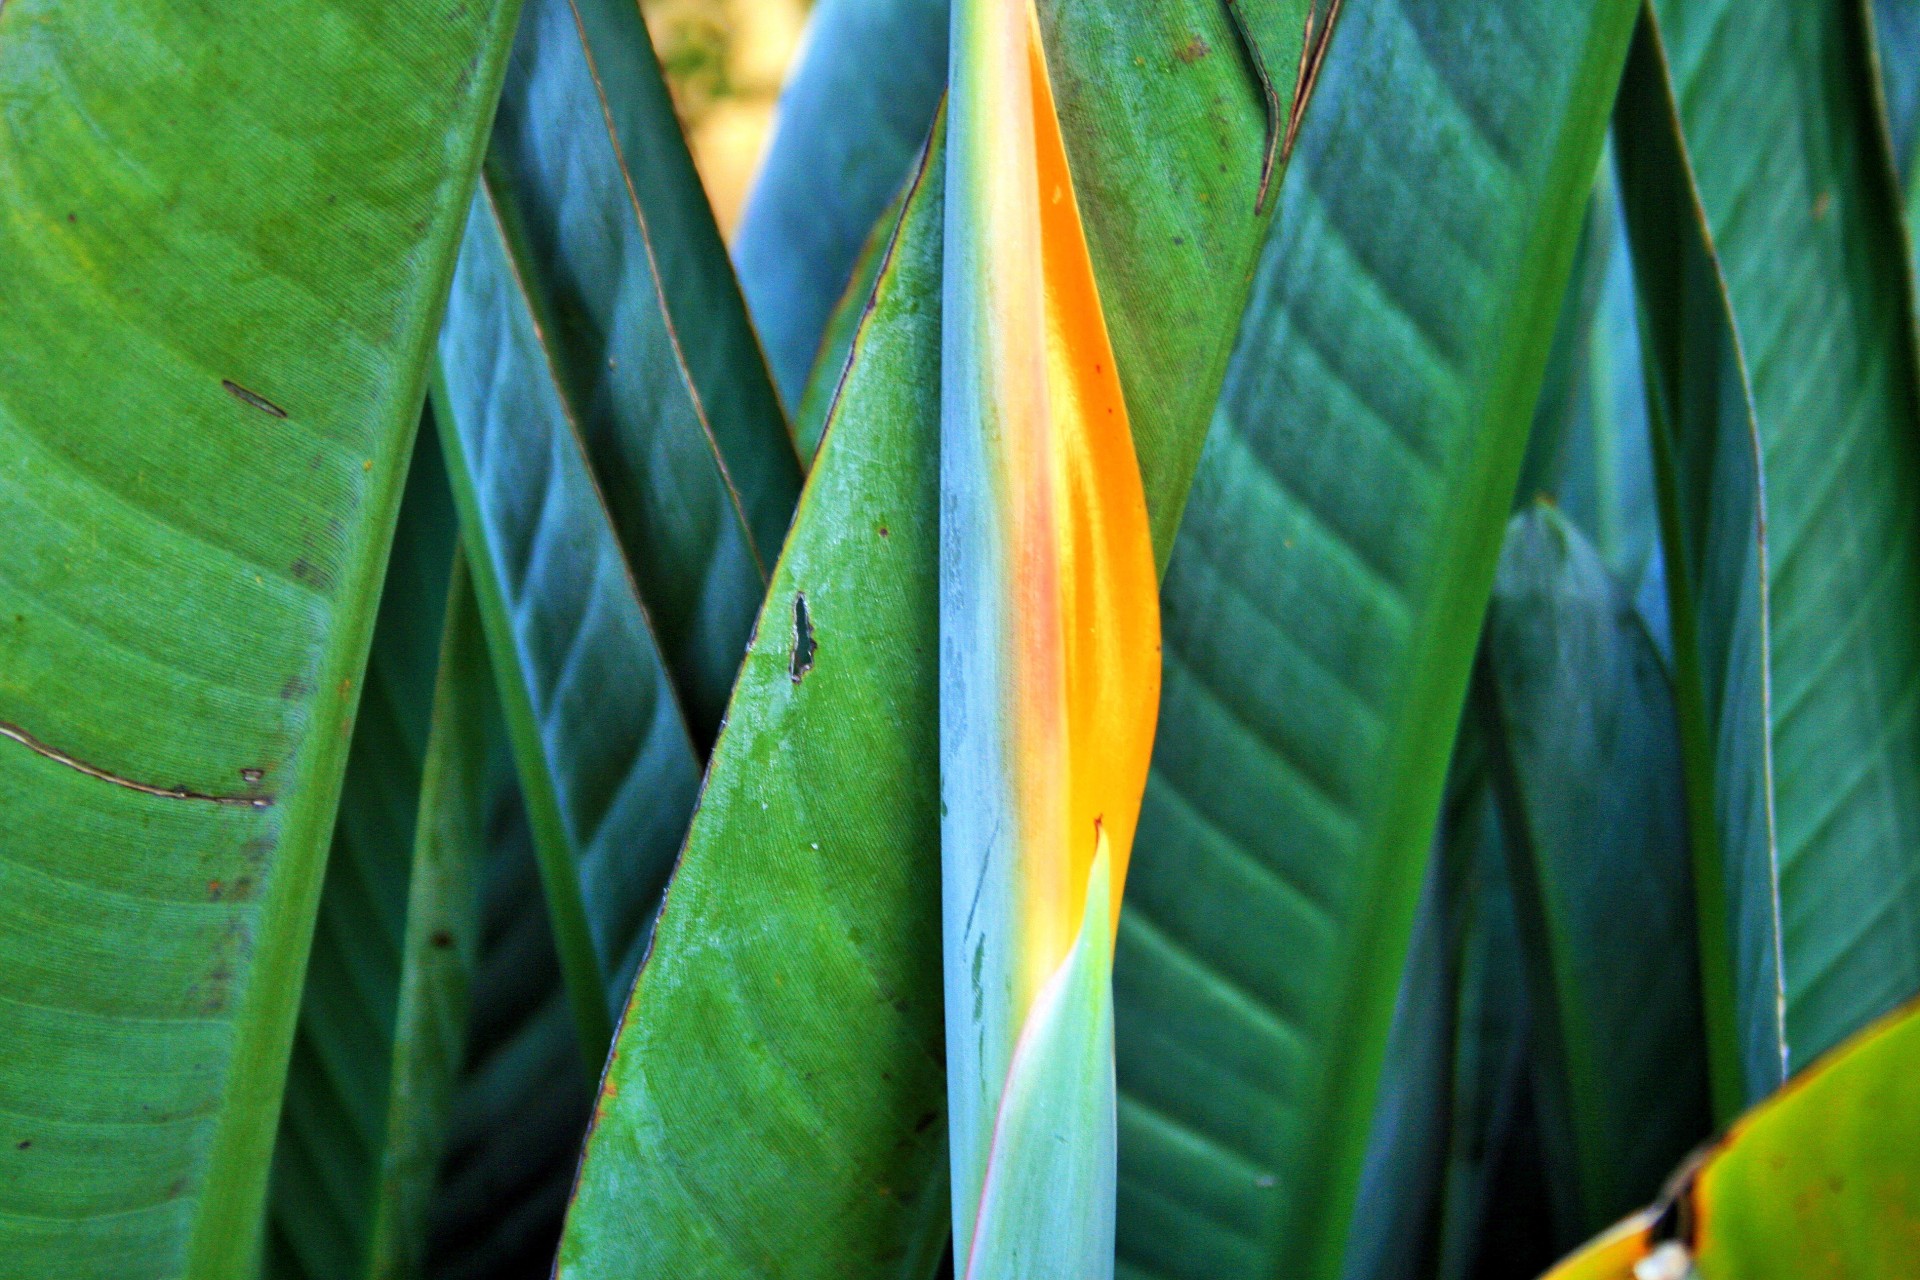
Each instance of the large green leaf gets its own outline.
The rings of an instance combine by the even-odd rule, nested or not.
[[[1920,866],[1911,847],[1920,825],[1920,639],[1907,620],[1920,614],[1920,463],[1911,447],[1917,416],[1913,314],[1903,284],[1906,255],[1873,107],[1865,6],[1658,1],[1637,40],[1619,115],[1622,175],[1647,328],[1682,737],[1692,806],[1695,873],[1716,1108],[1723,1118],[1920,986]]]
[[[1487,624],[1484,691],[1506,839],[1529,961],[1535,1072],[1564,1248],[1655,1195],[1668,1170],[1711,1129],[1677,728],[1667,672],[1626,591],[1608,572],[1595,549],[1553,508],[1541,504],[1513,518],[1502,553]]]
[[[0,944],[0,1253],[19,1274],[218,1277],[244,1274],[256,1256],[271,1147],[352,721],[435,325],[517,6],[511,0],[446,7],[270,2],[235,8],[125,0],[82,6],[10,0],[0,18],[0,370],[0,518],[9,546],[0,584]]]
[[[1913,1155],[1920,1139],[1920,1011],[1910,1007],[1883,1019],[1811,1065],[1791,1085],[1743,1117],[1722,1138],[1681,1170],[1668,1194],[1653,1208],[1626,1221],[1553,1271],[1548,1280],[1635,1280],[1647,1276],[1696,1276],[1701,1280],[1843,1280],[1910,1275],[1920,1243],[1920,1180],[1913,1176]]]
[[[461,842],[458,786],[470,769],[469,693],[449,670],[436,688],[436,670],[472,661],[454,637],[460,622],[446,607],[454,558],[454,518],[436,438],[430,427],[419,434],[387,573],[324,882],[274,1159],[266,1266],[268,1275],[342,1277],[377,1274],[424,1243],[424,1201],[432,1182],[444,1109],[434,1101],[452,1078],[464,1013],[463,974],[444,972],[470,938],[462,868],[477,856]],[[430,768],[441,813],[423,823],[422,790]],[[429,916],[448,941],[436,954],[419,931]],[[447,999],[424,1001],[421,996],[452,983]],[[425,1147],[421,1155],[402,1158],[401,1148]]]
[[[947,1218],[941,1037],[936,685],[937,382],[918,375],[938,368],[942,169],[935,156],[909,202],[754,637],[684,855],[609,1066],[559,1259],[561,1276],[928,1276],[943,1251]]]
[[[509,245],[562,400],[576,425],[697,747],[710,745],[799,492],[800,468],[706,197],[687,150],[637,6],[632,0],[529,0],[506,76],[485,179],[514,233]],[[689,811],[666,806],[682,825]]]
[[[947,1220],[941,1121],[936,641],[939,184],[927,177],[909,207],[865,318],[711,766],[699,813],[616,1046],[562,1251],[562,1274],[576,1277],[656,1269],[680,1275],[928,1275],[943,1250]],[[1107,311],[1131,316],[1114,334],[1117,364],[1141,371],[1127,398],[1158,531],[1171,533],[1263,226],[1253,211],[1265,118],[1223,9],[1195,1],[1149,6],[1045,6],[1047,46]],[[1134,238],[1161,247],[1109,276],[1103,256],[1130,260]]]
[[[643,953],[698,785],[698,754],[592,469],[585,440],[556,379],[556,364],[532,309],[489,175],[473,205],[440,341],[441,376],[436,403],[478,598],[531,821],[554,931],[587,1062],[599,1061],[610,1043],[612,1022]]]
[[[856,266],[870,240],[883,211],[908,182],[946,83],[948,0],[820,0],[812,12],[800,60],[783,88],[773,137],[741,217],[732,247],[744,292],[780,392],[799,420],[804,390],[822,357],[830,318],[858,275]],[[818,422],[811,437],[799,433],[802,456],[810,458],[818,441]],[[863,305],[872,283],[870,276],[855,306]],[[890,239],[890,225],[881,231],[879,249]]]
[[[1121,1260],[1128,1276],[1330,1276],[1341,1268],[1397,983],[1496,554],[1633,14],[1625,3],[1521,3],[1490,10],[1384,0],[1346,6],[1280,195],[1278,217],[1164,593],[1166,676],[1159,741],[1124,912],[1116,980],[1121,1101]]]

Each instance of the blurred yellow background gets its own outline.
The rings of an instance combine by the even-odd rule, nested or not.
[[[768,143],[781,84],[799,44],[812,0],[641,0],[641,5],[682,124],[723,234],[731,239],[743,202]]]

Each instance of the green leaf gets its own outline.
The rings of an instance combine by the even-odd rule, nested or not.
[[[424,1197],[431,1188],[444,1109],[433,1101],[452,1077],[464,1010],[464,976],[437,977],[454,955],[436,956],[416,934],[429,917],[452,939],[468,939],[471,909],[460,906],[462,864],[477,857],[472,847],[446,845],[462,839],[457,795],[474,733],[458,720],[472,696],[454,683],[448,664],[468,661],[454,634],[460,619],[447,606],[454,561],[455,519],[431,425],[419,434],[390,559],[334,830],[274,1155],[266,1270],[268,1275],[342,1277],[375,1274],[397,1249],[417,1252],[424,1241]],[[440,814],[423,822],[423,774],[432,769]],[[450,982],[444,1014],[421,1001]],[[399,1148],[424,1148],[419,1155],[403,1156]],[[415,1106],[398,1104],[422,1090]]]
[[[430,1208],[428,1274],[443,1280],[516,1280],[550,1271],[592,1101],[594,1075],[582,1058],[541,888],[528,817],[508,753],[499,751],[487,787],[487,859],[481,879],[478,949],[470,987],[470,1018],[437,1187]]]
[[[1341,1270],[1398,981],[1484,604],[1633,13],[1625,3],[1519,3],[1491,11],[1409,0],[1345,9],[1280,195],[1277,220],[1163,596],[1166,672],[1160,731],[1116,959],[1123,1270],[1132,1277],[1332,1276]],[[1416,187],[1400,162],[1416,126],[1423,164]]]
[[[1572,281],[1565,296],[1530,439],[1517,506],[1545,495],[1596,547],[1611,574],[1664,617],[1664,594],[1646,589],[1663,585],[1658,546],[1658,518],[1631,260],[1627,252],[1624,216],[1610,154],[1600,165]]]
[[[819,368],[831,365],[834,382],[845,357],[828,358],[830,319],[860,275],[860,262],[875,262],[891,237],[891,221],[881,216],[910,179],[947,80],[948,0],[819,0],[810,17],[802,54],[782,90],[776,126],[735,235],[733,252],[749,307],[781,393],[795,415],[801,457],[812,458],[824,418],[824,403],[808,432],[803,393]],[[871,289],[871,274],[854,305],[855,317]]]
[[[602,1061],[621,1000],[638,966],[698,788],[699,758],[589,460],[585,439],[556,378],[556,362],[535,319],[489,174],[474,201],[440,341],[441,377],[435,400],[480,608],[540,861],[541,876],[586,1062]]]
[[[941,1256],[948,1224],[941,1122],[936,619],[939,227],[938,185],[923,185],[881,275],[714,754],[702,802],[610,1067],[562,1251],[562,1274],[928,1275]],[[1048,4],[1042,18],[1076,184],[1082,192],[1105,307],[1130,319],[1113,334],[1132,418],[1163,555],[1238,319],[1263,223],[1252,213],[1265,120],[1223,8],[1208,0],[1121,11]]]
[[[1871,7],[1890,143],[1896,171],[1905,192],[1911,222],[1916,165],[1920,163],[1920,3],[1915,0],[1872,0]]]
[[[0,596],[0,994],[0,1255],[20,1274],[230,1277],[248,1273],[257,1256],[271,1147],[352,722],[435,326],[516,6],[509,0],[432,10],[284,0],[225,10],[127,0],[85,7],[12,0],[0,12],[0,190],[0,523],[9,533]]]
[[[1920,987],[1920,885],[1908,834],[1920,828],[1920,644],[1907,620],[1920,614],[1920,481],[1910,448],[1917,416],[1913,314],[1901,283],[1907,259],[1876,128],[1864,6],[1743,6],[1659,3],[1638,38],[1619,113],[1622,175],[1648,338],[1681,729],[1688,783],[1715,1105],[1722,1118]]]
[[[955,1272],[966,1280],[1026,1280],[1031,1277],[1107,1280],[1113,1271],[1113,1172],[1115,1160],[1112,995],[1110,950],[1112,934],[1111,873],[1104,844],[1092,865],[1081,926],[1066,959],[1037,994],[1011,1060],[993,1130],[993,1140],[968,1256]]]
[[[1910,1007],[1881,1020],[1808,1067],[1791,1085],[1740,1119],[1729,1132],[1682,1170],[1671,1193],[1652,1209],[1625,1222],[1553,1271],[1548,1280],[1630,1280],[1643,1275],[1695,1275],[1707,1280],[1840,1280],[1844,1277],[1891,1277],[1908,1273],[1920,1241],[1920,1181],[1913,1177],[1912,1153],[1920,1143],[1920,1110],[1913,1085],[1920,1076],[1920,1012]],[[1642,1261],[1655,1254],[1667,1264],[1661,1271]]]
[[[1494,718],[1495,771],[1529,969],[1535,1073],[1563,1246],[1580,1240],[1656,1193],[1668,1170],[1711,1129],[1677,728],[1667,672],[1626,591],[1608,573],[1595,549],[1552,508],[1539,505],[1513,518],[1497,571],[1484,650],[1487,713]]]
[[[1470,699],[1450,767],[1438,855],[1444,871],[1454,986],[1447,1150],[1439,1205],[1434,1273],[1440,1280],[1465,1280],[1484,1269],[1490,1253],[1511,1245],[1515,1232],[1501,1230],[1502,1219],[1511,1216],[1499,1198],[1501,1183],[1517,1165],[1532,1172],[1527,1138],[1529,1008],[1519,963],[1520,943],[1499,807],[1488,772],[1485,726]]]
[[[495,703],[480,622],[464,557],[456,557],[423,770],[401,965],[385,1142],[371,1224],[370,1275],[404,1276],[422,1273],[428,1220],[469,1021],[469,991],[479,949],[478,887],[485,851],[481,803]]]
[[[903,187],[875,222],[854,263],[852,275],[831,314],[820,340],[819,355],[809,376],[794,419],[795,437],[807,468],[816,455],[860,325],[866,313],[904,206],[907,189]]]
[[[917,375],[938,368],[942,173],[935,151],[908,203],[746,661],[690,837],[609,1065],[562,1245],[559,1276],[930,1276],[945,1246],[947,1203],[941,1005],[937,756],[937,381]]]
[[[487,165],[486,183],[514,231],[509,245],[562,400],[578,430],[697,747],[704,753],[713,738],[800,488],[799,465],[711,211],[676,121],[638,6],[631,0],[529,0],[509,66]]]
[[[1357,1196],[1353,1232],[1342,1274],[1344,1280],[1412,1280],[1433,1275],[1434,1226],[1445,1167],[1453,1021],[1454,958],[1449,954],[1449,903],[1440,873],[1442,860],[1438,855],[1431,861],[1418,907],[1388,1037],[1383,1077]]]

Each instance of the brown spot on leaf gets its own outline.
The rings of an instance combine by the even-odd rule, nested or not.
[[[1190,65],[1208,56],[1211,52],[1210,45],[1200,36],[1195,34],[1185,46],[1176,51],[1176,57],[1183,63]]]
[[[222,379],[221,386],[236,399],[275,418],[284,419],[288,417],[287,411],[265,397],[231,380]]]

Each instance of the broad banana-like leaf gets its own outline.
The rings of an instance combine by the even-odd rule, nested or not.
[[[1677,726],[1667,671],[1625,588],[1612,578],[1595,548],[1554,509],[1541,503],[1513,518],[1496,575],[1483,657],[1494,766],[1530,979],[1535,1082],[1562,1240],[1575,1243],[1653,1195],[1677,1160],[1711,1130]]]
[[[944,242],[940,524],[940,787],[946,1039],[956,1274],[974,1280],[1111,1274],[1113,1207],[1110,945],[1151,754],[1159,685],[1158,585],[1145,502],[1118,373],[1089,259],[1032,0],[957,0],[953,10]]]
[[[1634,12],[1628,3],[1520,3],[1489,9],[1385,0],[1344,9],[1279,195],[1277,219],[1163,595],[1167,665],[1159,732],[1116,958],[1123,1272],[1134,1277],[1334,1276],[1341,1271],[1403,958],[1496,554]]]
[[[782,91],[773,136],[741,216],[732,247],[741,285],[777,385],[799,428],[806,420],[802,396],[824,354],[830,318],[856,278],[859,261],[875,261],[891,238],[891,224],[874,231],[882,213],[909,182],[946,83],[948,0],[819,0],[809,18],[801,54]],[[802,459],[810,459],[817,447],[823,411],[810,432],[796,431]],[[872,291],[870,274],[858,304]]]
[[[703,755],[713,738],[799,492],[799,465],[708,202],[684,142],[635,0],[529,0],[508,68],[485,177],[514,232],[509,244],[562,399],[575,423],[694,739]],[[667,804],[661,810],[683,828],[689,811]]]
[[[510,0],[436,9],[275,0],[234,9],[128,0],[85,6],[12,0],[0,9],[0,190],[0,526],[8,531],[0,598],[0,1108],[0,1256],[20,1275],[241,1277],[258,1258],[270,1154],[350,734],[436,323],[517,6]]]
[[[1887,1016],[1808,1067],[1783,1090],[1738,1120],[1726,1134],[1683,1167],[1667,1194],[1649,1211],[1627,1220],[1549,1273],[1548,1280],[1813,1280],[1908,1275],[1920,1246],[1920,1179],[1913,1175],[1913,1152],[1920,1147],[1920,1011],[1910,1007]]]
[[[1906,619],[1920,614],[1920,477],[1911,448],[1917,414],[1913,312],[1903,285],[1907,257],[1875,117],[1866,7],[1656,0],[1639,36],[1622,96],[1618,144],[1647,337],[1682,737],[1690,797],[1703,978],[1716,1111],[1724,1118],[1920,987],[1920,869],[1908,834],[1920,827],[1920,643]]]
[[[483,713],[491,703],[486,671],[463,646],[471,603],[461,568],[454,608],[448,604],[455,559],[455,519],[435,436],[430,424],[419,433],[390,558],[323,887],[274,1159],[264,1273],[271,1276],[356,1277],[418,1270],[425,1239],[425,1208],[436,1174],[447,1092],[458,1068],[472,934],[471,881],[479,863],[478,762],[484,760]]]
[[[704,1277],[930,1276],[943,1251],[947,1227],[939,953],[936,555],[938,419],[939,309],[943,169],[937,133],[888,256],[744,667],[687,845],[606,1074],[559,1255],[562,1280],[653,1274]]]
[[[942,1123],[936,588],[941,147],[909,202],[865,316],[711,764],[703,798],[609,1070],[562,1249],[563,1276],[658,1272],[692,1276],[930,1275],[949,1229]],[[1263,220],[1253,212],[1266,133],[1264,114],[1227,13],[1211,0],[1105,7],[1048,5],[1041,20],[1076,186],[1102,173],[1102,200],[1083,204],[1096,279],[1108,307],[1137,313],[1111,336],[1124,384],[1130,362],[1152,366],[1177,395],[1129,385],[1127,403],[1155,530],[1171,530],[1241,307]],[[1127,275],[1103,275],[1103,254],[1133,263]]]
[[[490,176],[474,200],[441,336],[436,408],[508,729],[523,786],[563,971],[588,1063],[603,1059],[620,1002],[641,958],[698,784],[699,756],[595,477],[582,432],[557,379],[557,364],[534,312]]]

